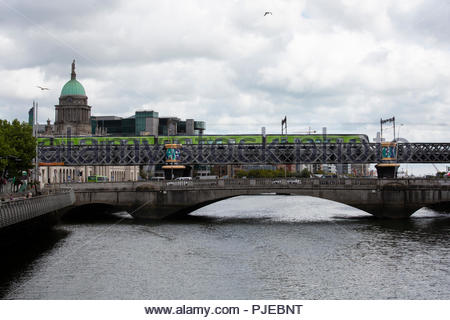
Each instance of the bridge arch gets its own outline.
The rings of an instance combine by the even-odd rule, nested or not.
[[[269,190],[257,190],[224,189],[220,190],[188,190],[184,191],[178,190],[167,190],[165,194],[160,195],[156,201],[147,206],[144,206],[132,215],[138,218],[156,217],[161,218],[175,216],[185,215],[210,204],[231,198],[243,195],[258,195],[270,193],[274,193]],[[422,207],[421,206],[387,205],[383,202],[377,203],[368,202],[361,201],[360,197],[356,197],[356,200],[350,196],[346,196],[341,192],[335,192],[335,190],[328,192],[320,192],[308,190],[292,190],[279,188],[275,194],[284,195],[288,195],[309,196],[332,201],[353,207],[361,210],[380,218],[406,218]]]
[[[346,204],[341,202],[319,197],[313,196],[296,194],[292,193],[278,193],[268,194],[264,193],[260,194],[248,194],[242,194],[234,195],[229,197],[219,198],[213,200],[209,200],[186,208],[181,210],[172,216],[176,217],[180,217],[188,215],[194,213],[198,210],[214,204],[218,204],[227,200],[228,200],[244,196],[255,197],[254,206],[255,210],[260,208],[257,202],[259,197],[265,196],[270,197],[284,197],[287,199],[282,202],[289,206],[293,203],[298,203],[304,202],[306,204],[312,201],[307,199],[308,197],[322,201],[325,207],[327,203],[332,204],[339,204],[344,208],[348,208],[352,211],[355,209],[357,210],[349,213],[351,215],[353,212],[357,217],[359,211],[359,216],[363,215],[367,215],[367,217],[374,216],[367,212],[354,206]],[[251,209],[251,206],[247,206],[246,209]],[[271,199],[266,198],[268,202]],[[303,199],[299,202],[298,199]]]
[[[215,198],[208,199],[193,204],[189,204],[169,215],[174,217],[187,215],[203,207],[229,199],[241,196],[255,196],[255,197],[263,195],[295,196],[307,196],[332,202],[337,203],[360,210],[379,218],[407,218],[422,207],[418,206],[413,208],[395,207],[389,207],[381,205],[366,205],[358,203],[354,203],[349,201],[344,201],[332,195],[322,194],[312,194],[308,192],[302,192],[285,190],[285,191],[274,193],[261,192],[263,193],[235,192],[231,195],[222,196]]]

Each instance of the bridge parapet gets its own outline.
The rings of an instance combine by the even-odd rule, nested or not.
[[[260,187],[283,188],[298,188],[316,186],[355,186],[382,187],[390,185],[402,185],[409,188],[426,188],[431,187],[446,188],[450,187],[450,179],[424,179],[420,178],[404,179],[386,179],[364,178],[284,178],[266,179],[227,179],[183,181],[149,181],[127,182],[84,183],[62,184],[62,186],[69,186],[77,192],[93,190],[126,191],[134,191],[140,188],[147,187],[156,190],[174,190],[197,189],[220,188],[238,188],[243,187],[256,188]]]
[[[30,198],[4,202],[0,203],[0,228],[2,228],[21,222],[35,218],[39,216],[65,208],[75,203],[75,196],[74,191],[70,189],[61,190],[57,193]]]

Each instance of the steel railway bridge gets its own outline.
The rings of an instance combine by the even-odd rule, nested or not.
[[[386,162],[382,154],[382,143],[330,143],[318,144],[288,143],[286,144],[239,144],[185,145],[180,146],[178,163],[186,165],[222,165],[245,164],[249,165],[272,164],[326,164],[379,163]],[[140,144],[136,141],[133,145],[123,143],[119,145],[105,144],[83,145],[39,146],[39,162],[48,163],[63,163],[70,166],[87,165],[158,165],[167,163],[166,154],[166,147],[162,145]],[[395,163],[450,163],[450,143],[397,143],[397,149]]]

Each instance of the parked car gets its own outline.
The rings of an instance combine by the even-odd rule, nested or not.
[[[286,181],[288,182],[286,183],[291,184],[301,184],[301,180],[297,179],[291,179]]]
[[[282,180],[274,180],[273,179],[272,184],[282,184]]]

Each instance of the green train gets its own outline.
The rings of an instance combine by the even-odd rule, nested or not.
[[[40,146],[52,146],[67,145],[69,141],[74,145],[84,145],[107,144],[117,145],[124,144],[133,145],[136,141],[140,144],[167,144],[165,143],[188,144],[259,144],[263,143],[263,135],[208,135],[186,136],[160,136],[156,137],[152,136],[122,137],[103,136],[99,137],[94,136],[90,137],[73,137],[69,138],[63,137],[41,137],[37,139]],[[266,144],[278,143],[282,144],[287,143],[314,143],[318,144],[325,143],[356,143],[369,142],[368,136],[363,134],[330,134],[325,136],[317,134],[301,135],[296,134],[290,135],[272,135],[270,134],[266,136]]]

